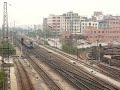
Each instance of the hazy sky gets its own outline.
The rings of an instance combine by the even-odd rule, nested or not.
[[[12,5],[11,7],[9,4],[8,9],[9,13],[9,22],[13,22],[15,19],[17,25],[18,24],[41,24],[43,19],[43,17],[47,17],[50,14],[62,14],[71,11],[78,13],[80,14],[78,15],[83,15],[88,16],[90,17],[93,13],[93,11],[103,11],[104,14],[112,14],[117,15],[115,14],[120,14],[120,0],[0,0],[0,25],[2,22],[3,12],[3,2],[5,1],[9,2],[7,3]]]

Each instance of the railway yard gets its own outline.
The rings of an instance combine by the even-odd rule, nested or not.
[[[72,55],[67,54],[57,49],[47,46],[43,46],[38,44],[34,42],[34,48],[28,48],[27,45],[26,45],[22,45],[22,49],[21,48],[21,44],[19,38],[17,38],[16,41],[17,45],[16,49],[17,53],[16,56],[13,56],[12,59],[14,63],[15,69],[15,75],[17,80],[17,84],[18,90],[120,90],[120,69],[119,67],[111,66],[107,65],[109,64],[99,63],[94,60],[90,60],[90,58],[88,55],[88,53],[81,53],[78,58]],[[22,51],[22,56],[20,56],[21,52]],[[25,41],[24,41],[24,44],[27,42]]]
[[[118,3],[120,1],[115,1],[115,0],[107,2],[108,1],[98,1],[92,0],[89,2],[86,0],[81,0],[73,1],[75,0],[63,1],[62,0],[56,1],[57,0],[52,1],[48,0],[44,1],[36,0],[2,0],[0,4],[4,8],[0,12],[3,12],[3,18],[0,20],[2,21],[0,29],[0,90],[120,90],[120,19]],[[95,12],[88,17],[90,13],[94,11]],[[97,11],[101,9],[103,11]],[[112,14],[116,12],[118,14]]]

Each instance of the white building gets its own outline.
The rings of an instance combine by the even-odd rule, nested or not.
[[[84,22],[85,21],[81,22],[81,33],[83,33],[83,30],[87,28],[88,27],[94,27],[92,28],[98,29],[99,25],[99,22],[95,21],[86,21]]]
[[[80,29],[80,15],[79,17],[78,13],[69,12],[68,13],[64,13],[62,16],[61,14],[61,18],[60,22],[61,20],[60,25],[60,30],[63,31],[68,31],[74,34],[75,33],[80,33],[81,32]]]
[[[86,18],[85,17],[81,17],[77,14],[79,13],[68,12],[61,15],[58,15],[50,14],[47,19],[47,27],[53,28],[52,29],[60,32],[67,31],[68,31],[74,34],[78,34],[81,33],[81,22],[86,20]],[[45,22],[45,21],[46,20],[42,21]],[[45,23],[44,26],[46,25]]]
[[[102,12],[96,11],[95,10],[93,17],[98,21],[103,20],[104,16]]]

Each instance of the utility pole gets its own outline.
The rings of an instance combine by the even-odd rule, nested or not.
[[[21,38],[21,58],[23,55],[23,50],[24,38]]]
[[[9,56],[9,44],[8,29],[8,19],[7,6],[7,2],[4,2],[3,13],[3,26],[2,27],[3,33],[2,44],[3,42],[2,56],[2,66],[4,78],[3,79],[3,90],[10,90],[11,88],[10,84],[11,86],[10,81],[10,71]],[[5,61],[6,58],[6,63]]]
[[[44,34],[44,46],[45,44],[45,43],[47,35],[46,34],[48,27],[47,23],[46,22],[45,27],[44,31],[45,29]]]
[[[101,51],[101,44],[99,44],[99,52],[98,50],[99,53],[98,58],[98,62],[101,62],[101,53],[100,55]]]
[[[71,17],[70,24],[70,33],[72,33],[71,36],[72,34],[71,38],[72,46],[70,48],[70,53],[72,54],[73,41],[73,17]]]
[[[98,57],[97,58],[98,62],[101,62],[101,44],[99,43],[100,41],[98,38],[97,43],[97,47]],[[102,35],[97,36],[100,37]]]
[[[97,53],[96,58],[98,62],[99,54],[99,50],[98,41],[100,40],[96,40],[97,42]]]
[[[57,38],[57,34],[56,36],[57,32],[56,30],[58,29],[54,29],[54,33],[55,31],[54,36],[54,47],[57,48],[57,40],[56,42]]]
[[[15,24],[15,20],[14,22],[14,27],[12,33],[12,41],[14,46],[16,46],[16,39],[15,41],[14,37],[16,35]],[[14,35],[14,34],[15,34],[15,35]]]
[[[77,56],[77,61],[78,59],[78,52],[77,41],[77,31],[75,29],[75,34],[76,42],[76,46],[77,52],[76,50],[77,54],[76,53]]]

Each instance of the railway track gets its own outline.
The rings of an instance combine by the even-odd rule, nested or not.
[[[99,86],[103,86],[105,88],[100,90],[105,90],[103,89],[111,90],[117,90],[117,88],[112,85],[111,84],[104,81],[99,78],[97,78],[97,77],[92,75],[92,74],[87,72],[81,68],[79,68],[79,67],[68,62],[64,60],[61,60],[60,58],[56,58],[59,60],[56,62],[58,62],[58,65],[60,62],[62,63],[65,65],[62,65],[62,67],[67,66],[63,69],[66,69],[75,73],[78,75],[81,74],[86,78],[92,79],[93,80],[97,83],[98,83]],[[59,63],[58,61],[60,61]],[[88,79],[87,81],[89,81]],[[70,68],[71,68],[71,69],[70,70]],[[96,85],[96,84],[95,83],[95,85]]]
[[[115,79],[115,80],[120,81],[120,78],[119,77],[120,77],[120,71],[119,70],[115,70],[115,69],[113,70],[113,68],[111,68],[111,70],[110,70],[110,67],[104,66],[103,65],[100,65],[97,63],[96,62],[94,64],[97,65],[98,67],[94,67],[92,65],[90,65],[82,61],[81,60],[88,60],[89,58],[88,58],[88,55],[85,54],[85,53],[83,53],[80,55],[80,57],[79,57],[81,60],[78,60],[74,57],[71,56],[65,53],[60,51],[60,50],[56,50],[57,49],[51,48],[52,47],[46,46],[46,48],[48,48],[58,53],[61,54],[66,57],[72,60],[73,60],[80,63],[83,63],[86,66],[92,69],[95,69],[97,71],[105,74],[105,75],[109,76]],[[103,67],[100,66],[103,66]],[[105,68],[102,68],[105,67]],[[38,47],[38,46],[37,46]]]
[[[105,89],[105,90],[120,90],[117,88],[111,85],[110,83],[106,83],[106,82],[104,82],[100,79],[93,76],[92,76],[93,78],[91,78],[84,74],[83,74],[83,72],[85,73],[82,69],[80,69],[82,72],[83,75],[85,75],[87,78],[94,79],[94,82],[104,87],[104,89],[100,89],[100,90],[104,90]],[[68,64],[68,62],[63,62],[64,60],[61,59],[61,58],[59,58],[57,56],[53,56],[55,59],[58,59],[58,61],[59,61],[65,64],[66,66],[68,66],[75,70],[78,71],[78,72],[81,73],[81,72],[79,72],[79,70],[77,70],[76,68],[79,68],[74,66],[74,65],[71,64],[70,66],[70,63]],[[46,59],[46,57],[50,57],[45,55],[46,53],[44,53],[45,52],[45,49],[41,50],[41,49],[38,49],[38,47],[37,47],[37,50],[36,50],[37,52],[36,53],[39,53],[40,56],[40,54],[38,50],[40,50],[42,52],[42,54],[44,54],[45,56],[42,56],[42,58],[45,58]],[[66,56],[70,58],[68,55],[64,54],[64,56]],[[72,59],[75,59],[75,58],[71,57]],[[86,74],[89,74],[89,73],[86,73]],[[98,89],[95,89],[95,90],[98,90]],[[64,69],[66,70],[65,68]],[[87,82],[89,82],[87,81]],[[48,54],[48,53],[47,53]],[[63,54],[62,54],[63,55]],[[57,57],[57,58],[56,57]],[[73,66],[74,66],[74,67]],[[75,67],[75,68],[74,67]],[[78,74],[77,74],[78,75]]]
[[[50,66],[53,66],[57,71],[61,73],[68,79],[75,84],[79,87],[82,89],[80,90],[87,90],[85,89],[90,90],[103,90],[104,88],[99,85],[97,85],[99,84],[95,82],[90,79],[86,78],[85,77],[81,75],[81,76],[67,70],[62,69],[62,68],[55,65],[53,64],[55,63],[49,63],[53,65]],[[72,80],[71,81],[71,79],[72,79]],[[78,84],[76,84],[76,83],[77,83]]]
[[[106,65],[104,65],[100,63],[99,64],[93,63],[99,67],[100,68],[96,68],[99,70],[109,76],[112,77],[118,81],[120,81],[120,70],[116,69]],[[83,60],[87,60],[88,58],[84,52],[82,55],[81,53],[81,57]]]
[[[58,85],[58,83],[57,85],[55,81],[54,83],[54,80],[41,68],[39,64],[38,66],[38,63],[33,60],[34,59],[30,57],[30,53],[28,53],[29,50],[25,47],[23,47],[23,52],[24,50],[23,54],[24,52],[26,59],[28,59],[30,63],[37,72],[40,77],[44,80],[44,82],[50,90],[62,90]],[[19,44],[17,44],[19,48],[21,48]],[[21,42],[16,42],[19,43]]]
[[[103,88],[102,88],[98,85],[96,83],[96,86],[94,82],[92,82],[89,78],[89,80],[84,77],[83,76],[80,80],[80,77],[79,80],[77,76],[77,79],[75,76],[77,75],[73,73],[71,71],[71,73],[67,73],[70,71],[63,70],[65,69],[57,66],[59,65],[57,65],[53,62],[49,61],[51,62],[49,62],[46,57],[47,62],[46,60],[46,63],[49,63],[50,66],[55,67],[53,68],[57,71],[70,81],[80,89],[77,90],[103,90]],[[41,56],[40,55],[39,53],[37,57]],[[36,52],[33,53],[36,55]],[[72,73],[72,75],[70,74]],[[108,88],[107,90],[109,90]],[[73,75],[74,75],[74,76],[73,77]],[[91,82],[91,83],[90,84],[90,82]]]
[[[114,62],[112,59],[111,64],[114,66],[118,66],[116,67],[120,68],[120,60],[118,61],[114,60]]]
[[[93,90],[91,89],[83,83],[72,76],[67,73],[65,72],[67,71],[65,71],[61,68],[57,66],[54,62],[49,62],[47,58],[46,59],[46,63],[47,63],[57,71],[66,78],[74,85],[79,89],[77,90]],[[37,57],[41,56],[40,55],[39,53]],[[33,53],[36,55],[36,52]]]
[[[99,79],[96,79],[96,80],[94,79],[95,81],[97,81],[97,82],[94,82],[102,86],[102,89],[99,90],[103,90],[106,89],[106,90],[119,90],[111,85],[105,82],[103,82],[102,80]],[[70,63],[68,64],[68,62],[65,62],[66,61],[61,59],[61,58],[56,58],[56,56],[51,56],[55,58],[55,60],[59,61],[63,63],[67,66],[74,68],[74,70],[78,71],[79,73],[81,73],[80,70],[77,70],[73,67],[73,65],[70,65]],[[88,78],[88,76],[87,75],[83,74],[83,71],[85,73],[85,72],[82,70],[82,74],[85,75]],[[36,52],[36,53],[39,53],[39,55],[41,54],[39,52]],[[42,56],[44,58],[48,56]],[[90,79],[87,81],[86,82],[89,82]],[[40,50],[43,53],[44,51]],[[76,67],[77,69],[78,67]],[[99,80],[98,82],[97,80]],[[97,88],[96,90],[98,90]],[[89,74],[89,73],[86,73]],[[93,78],[90,78],[93,79]],[[104,89],[103,89],[104,86]],[[64,68],[66,70],[65,68]],[[37,49],[38,50],[38,49]],[[46,58],[47,59],[47,58]],[[58,59],[58,60],[57,59]],[[58,65],[58,64],[57,64]],[[67,69],[68,69],[68,68]],[[95,77],[94,77],[95,78]]]
[[[84,60],[88,60],[89,59],[85,53],[86,52],[82,53],[81,53],[79,57],[80,59]]]
[[[98,64],[100,65],[96,65],[101,68],[102,68],[102,69],[107,71],[113,75],[114,76],[119,78],[120,80],[120,70],[118,70],[114,68],[109,67],[101,64]]]
[[[55,63],[52,62],[49,62],[49,65],[51,65],[52,67],[54,67],[55,70],[57,70],[60,74],[62,74],[63,76],[66,77],[68,80],[71,81],[71,82],[78,87],[78,90],[102,90],[101,87],[97,86],[94,85],[94,83],[91,84],[89,83],[89,86],[91,86],[91,88],[88,87],[88,85],[85,84],[88,84],[88,81],[84,80],[84,77],[83,80],[80,80],[81,79],[76,78],[71,75],[67,73],[67,71],[63,70],[61,67],[56,67]],[[35,52],[34,53],[35,55],[38,54],[39,57],[41,55]],[[30,62],[32,61],[32,63],[31,64],[33,64],[34,61],[32,59]],[[58,90],[58,89],[53,89],[53,90]],[[29,52],[32,52],[33,50]],[[27,55],[28,57],[31,57]],[[34,69],[37,70],[37,68]],[[50,81],[50,80],[47,80],[47,81]],[[52,85],[52,88],[53,88],[53,85]],[[44,75],[41,75],[44,76]],[[48,61],[47,62],[48,63]],[[83,82],[83,81],[85,81]],[[28,51],[28,50],[27,50]],[[40,71],[41,72],[41,71]],[[74,74],[74,73],[73,73]],[[92,88],[92,89],[91,89]],[[93,88],[94,88],[94,89]],[[108,90],[109,90],[109,89]]]
[[[19,78],[19,80],[21,87],[20,85],[21,90],[34,90],[33,85],[29,77],[27,72],[22,64],[19,60],[19,58],[18,58],[14,60],[14,62],[16,66]]]
[[[46,73],[47,72],[43,70],[40,66],[39,64],[38,66],[38,63],[34,61],[34,58],[31,58],[28,53],[25,53],[26,57],[29,61],[30,63],[40,76],[41,78],[42,76],[42,80],[43,79],[45,83],[48,87],[50,90],[62,90],[60,86],[59,88],[59,85]]]

